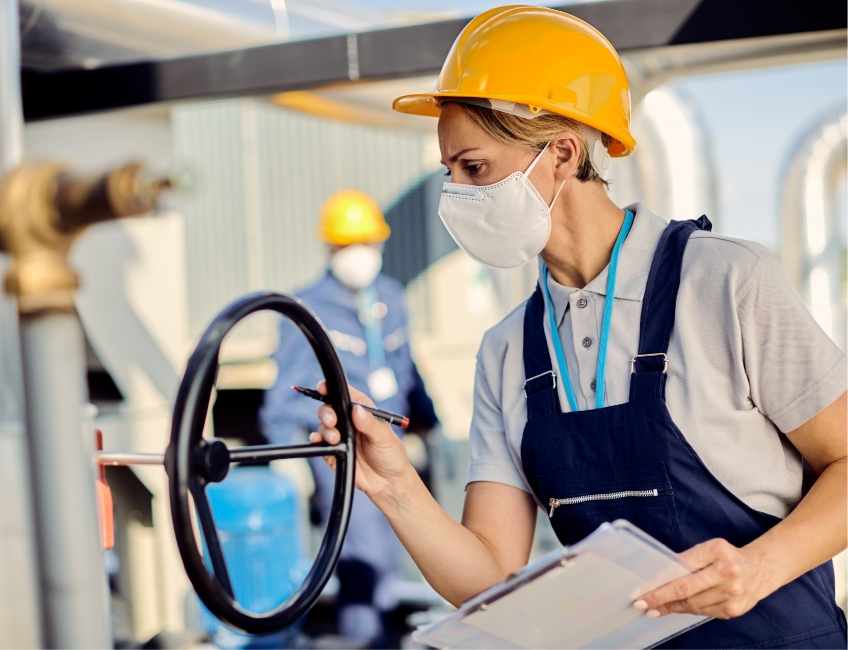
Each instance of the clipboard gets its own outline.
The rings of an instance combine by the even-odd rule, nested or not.
[[[632,602],[640,595],[695,570],[671,550],[627,521],[619,520],[602,525],[580,543],[551,552],[463,604],[458,610],[439,621],[420,628],[413,633],[413,640],[438,648],[651,648],[708,621],[708,617],[685,614],[674,614],[649,620],[643,612],[633,609]]]

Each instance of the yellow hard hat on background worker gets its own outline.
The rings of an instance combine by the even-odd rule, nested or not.
[[[489,100],[489,108],[515,113],[514,104],[529,107],[528,118],[549,112],[565,116],[592,127],[614,138],[607,151],[612,156],[626,156],[634,151],[636,144],[630,132],[630,94],[628,81],[620,58],[608,40],[593,27],[569,14],[543,7],[507,6],[484,12],[471,21],[456,40],[446,59],[433,92],[401,96],[393,102],[393,109],[403,113],[438,117],[442,99],[457,98]]]
[[[357,190],[347,189],[336,193],[326,200],[322,207],[317,235],[320,240],[330,245],[341,246],[385,242],[388,238],[391,231],[378,204],[369,195]]]

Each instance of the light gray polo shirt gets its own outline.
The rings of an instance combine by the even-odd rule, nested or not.
[[[762,245],[697,231],[691,236],[684,255],[674,330],[671,337],[666,402],[675,423],[715,477],[752,508],[784,518],[801,499],[801,456],[784,436],[824,409],[845,391],[848,378],[846,357],[813,319],[777,261]],[[470,463],[466,483],[485,481],[504,483],[532,493],[523,472],[520,451],[526,416],[523,357],[524,302],[484,335],[478,354],[473,416],[470,437]],[[629,401],[630,359],[637,353],[642,300],[652,258],[666,222],[639,203],[627,207],[636,217],[620,254],[606,370],[606,407]],[[581,410],[595,408],[594,383],[608,271],[604,270],[582,290],[561,286],[549,277],[548,286],[572,384]],[[551,358],[557,369],[548,318],[543,319]],[[562,411],[570,409],[562,384],[557,384]]]

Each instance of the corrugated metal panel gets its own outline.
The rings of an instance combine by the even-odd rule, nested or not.
[[[242,293],[266,288],[290,292],[316,278],[326,265],[326,252],[314,235],[322,202],[334,192],[351,186],[370,194],[387,211],[425,176],[422,135],[418,133],[333,122],[278,108],[258,101],[241,99],[180,106],[173,108],[174,156],[176,163],[189,169],[196,180],[194,189],[179,198],[179,209],[185,215],[190,328],[196,335],[219,309]]]

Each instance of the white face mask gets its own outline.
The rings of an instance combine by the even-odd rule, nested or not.
[[[541,252],[547,243],[551,230],[551,210],[565,182],[561,184],[550,206],[546,204],[528,177],[546,148],[547,144],[525,172],[515,172],[497,183],[484,186],[450,183],[444,183],[439,205],[438,213],[448,231],[462,250],[478,262],[495,268],[511,268],[523,265]]]
[[[371,285],[379,273],[382,267],[382,254],[378,248],[362,244],[355,244],[343,248],[332,255],[330,262],[330,268],[335,277],[351,289],[358,290]]]

